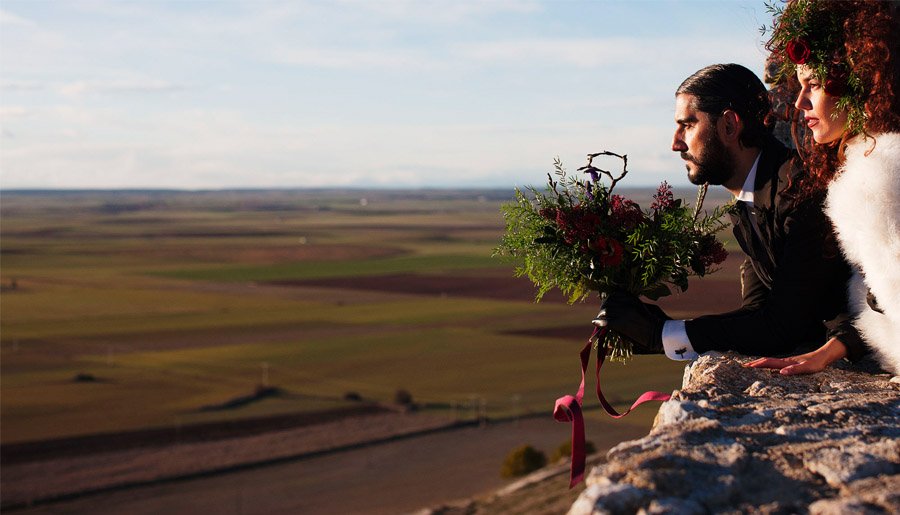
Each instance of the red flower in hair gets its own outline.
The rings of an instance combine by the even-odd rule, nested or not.
[[[847,86],[846,81],[842,80],[838,78],[828,78],[824,84],[824,89],[825,93],[831,96],[841,97],[845,94],[847,90]]]
[[[789,42],[786,46],[786,52],[789,59],[794,63],[800,65],[805,64],[809,59],[811,52],[809,45],[802,39],[796,39]]]
[[[846,67],[841,64],[837,63],[831,65],[826,79],[823,85],[826,94],[839,97],[843,96],[847,91],[849,74]]]

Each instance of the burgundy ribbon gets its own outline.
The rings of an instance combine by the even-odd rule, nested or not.
[[[594,339],[603,337],[608,329],[597,327],[580,353],[582,376],[581,383],[575,396],[567,395],[556,400],[553,416],[558,422],[572,422],[572,444],[570,488],[572,488],[583,480],[584,476],[586,459],[585,442],[585,429],[582,408],[585,384],[585,378]],[[630,408],[621,414],[616,411],[606,399],[602,392],[600,380],[600,371],[607,352],[605,345],[598,345],[597,352],[596,377],[596,392],[599,400],[607,414],[616,419],[624,417],[639,405],[649,401],[666,401],[670,399],[671,395],[655,391],[648,391],[644,393],[634,402]]]

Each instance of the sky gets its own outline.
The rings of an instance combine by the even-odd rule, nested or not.
[[[4,0],[0,5],[0,188],[162,188],[191,189],[356,187],[363,188],[501,188],[543,183],[557,155],[571,172],[583,164],[587,153],[608,150],[629,155],[629,186],[653,185],[664,179],[675,185],[689,185],[681,159],[671,149],[675,90],[682,80],[707,64],[736,61],[761,75],[766,54],[758,27],[771,22],[763,1],[395,0],[142,0]]]

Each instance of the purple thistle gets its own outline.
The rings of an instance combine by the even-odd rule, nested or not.
[[[591,181],[595,183],[599,180],[599,175],[593,170],[589,170],[589,173],[591,177]]]
[[[588,182],[585,182],[586,188],[586,196],[588,200],[592,200],[594,199],[592,183]]]

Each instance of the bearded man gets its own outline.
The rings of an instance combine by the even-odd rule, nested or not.
[[[594,324],[611,329],[632,342],[635,354],[665,354],[673,360],[689,360],[704,352],[733,350],[748,355],[790,354],[799,346],[820,346],[828,334],[849,340],[848,355],[852,360],[864,354],[863,343],[846,329],[847,294],[845,286],[851,272],[835,244],[830,224],[822,210],[823,195],[803,196],[790,192],[794,177],[801,172],[794,163],[794,153],[776,140],[765,122],[771,111],[767,89],[753,72],[738,64],[719,64],[706,67],[687,78],[675,92],[675,129],[672,150],[681,154],[691,183],[721,185],[735,197],[735,205],[730,214],[735,238],[747,256],[741,266],[741,307],[733,312],[703,316],[690,320],[671,320],[660,308],[625,293],[615,293],[604,299]]]

